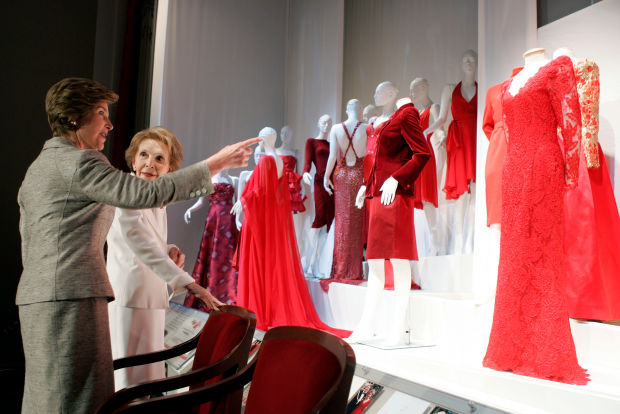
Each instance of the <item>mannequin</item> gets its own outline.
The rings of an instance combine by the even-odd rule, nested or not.
[[[369,227],[367,253],[369,272],[364,309],[360,321],[348,341],[353,342],[378,342],[385,347],[398,347],[409,343],[408,329],[406,320],[408,312],[409,293],[411,285],[411,268],[409,260],[417,259],[415,248],[415,236],[413,226],[413,188],[411,184],[419,174],[431,153],[419,125],[419,116],[412,104],[406,104],[396,110],[398,90],[392,82],[387,81],[379,84],[375,92],[375,104],[382,108],[382,113],[374,122],[372,131],[379,130],[371,167],[365,170],[364,182],[357,195],[356,206],[361,209],[364,205],[365,198],[368,197],[369,217]],[[391,260],[394,276],[394,318],[385,338],[376,338],[376,329],[374,320],[385,281],[384,260]],[[398,230],[392,226],[385,226],[387,222],[398,223]],[[395,165],[394,159],[402,160],[403,164]]]
[[[214,191],[209,197],[209,211],[205,222],[204,229],[196,262],[193,269],[192,276],[198,284],[210,290],[223,304],[236,304],[237,271],[229,264],[233,258],[238,236],[238,230],[235,224],[235,218],[230,215],[230,208],[234,202],[238,178],[230,176],[228,170],[223,170],[211,179],[214,185]],[[203,207],[205,203],[205,196],[199,198],[195,204],[188,208],[184,215],[185,222],[189,224],[193,213]],[[187,294],[183,305],[200,309],[205,309],[194,295]]]
[[[567,276],[566,280],[569,317],[607,321],[620,319],[620,262],[617,258],[618,248],[620,244],[620,220],[604,153],[598,140],[599,121],[599,101],[600,89],[598,64],[588,59],[578,59],[570,48],[563,47],[554,51],[553,57],[568,56],[573,64],[581,112],[582,123],[579,162],[579,175],[577,187],[567,190],[564,195],[564,237]]]
[[[362,119],[364,123],[370,123],[375,118],[380,115],[380,113],[375,105],[371,104],[370,104],[365,107],[364,106],[363,112]]]
[[[579,176],[579,141],[581,133],[581,113],[572,62],[566,57],[561,57],[550,62],[545,58],[543,49],[532,49],[524,54],[524,69],[504,84],[502,99],[503,117],[508,137],[508,146],[502,173],[502,204],[500,257],[492,328],[483,366],[499,370],[508,370],[518,374],[573,384],[586,384],[589,376],[579,365],[570,327],[567,302],[563,211],[565,190],[577,187]],[[558,131],[562,132],[562,140],[558,136]]]
[[[335,238],[331,278],[337,280],[362,280],[362,275],[364,212],[355,208],[356,194],[363,181],[363,158],[366,152],[366,124],[361,123],[362,109],[361,102],[355,98],[348,101],[346,110],[347,118],[344,122],[333,127],[330,134],[330,151],[323,182],[325,191],[332,196],[335,187]],[[334,171],[333,183],[331,177]]]
[[[455,205],[453,238],[454,242],[454,253],[459,254],[471,253],[473,246],[473,228],[475,197],[476,131],[477,84],[475,80],[477,63],[477,54],[472,50],[467,50],[463,55],[461,61],[462,78],[458,84],[447,84],[442,93],[439,117],[424,131],[425,138],[447,123],[449,116],[453,117],[449,127],[446,145],[447,153],[446,179],[443,189],[446,199],[453,200]]]
[[[439,145],[433,142],[434,133],[426,137],[431,151],[431,156],[415,184],[416,198],[416,208],[423,209],[430,233],[430,244],[427,255],[432,256],[436,255],[439,249],[438,246],[442,236],[438,234],[438,213],[437,174],[435,160],[435,152]],[[438,104],[434,104],[429,95],[429,87],[428,80],[421,78],[415,78],[410,84],[410,94],[411,100],[420,113],[421,128],[424,130],[439,116],[440,107]]]
[[[238,180],[235,199],[239,200],[247,182],[252,174],[252,170],[245,170],[240,172]],[[257,146],[255,150],[253,155],[254,161],[254,165],[258,165],[260,158],[264,155],[263,142],[261,141]],[[237,229],[241,230],[243,219],[243,211],[239,212],[241,213],[235,215],[235,220]],[[231,214],[233,214],[232,209],[231,210]]]
[[[323,273],[319,253],[327,242],[328,234],[334,218],[334,197],[326,191],[323,185],[326,168],[330,150],[328,138],[332,127],[332,118],[324,113],[317,122],[318,132],[316,138],[310,138],[306,141],[303,180],[306,185],[313,187],[315,217],[308,233],[308,240],[309,248],[306,273],[323,278],[328,278],[331,265]],[[314,177],[310,173],[313,163],[316,171]]]
[[[285,172],[287,176],[291,198],[291,208],[293,213],[299,213],[305,211],[304,200],[305,202],[306,196],[302,197],[302,188],[300,183],[302,178],[297,172],[298,159],[297,158],[297,150],[293,148],[291,144],[293,133],[291,127],[287,125],[281,129],[280,135],[282,143],[280,147],[276,148],[276,153],[281,157],[284,162]]]
[[[274,157],[278,179],[282,177],[284,170],[284,164],[282,160],[275,151],[275,144],[277,137],[277,132],[272,127],[264,127],[259,133],[259,137],[263,139],[261,148],[263,156],[269,156]],[[238,215],[243,211],[243,207],[240,196],[231,209],[231,214]],[[249,175],[245,182],[249,181]],[[255,155],[255,162],[257,157]],[[259,152],[257,147],[257,152]]]

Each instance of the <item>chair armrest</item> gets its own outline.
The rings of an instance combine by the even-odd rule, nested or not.
[[[227,395],[239,390],[252,379],[256,363],[256,359],[234,375],[214,384],[210,384],[200,388],[181,393],[143,400],[138,401],[123,409],[122,413],[138,413],[173,412],[178,411],[183,408],[197,406],[217,399],[221,399]],[[101,407],[108,409],[104,411],[99,411],[100,414],[114,412],[115,408]]]
[[[190,339],[168,349],[132,356],[117,359],[113,361],[114,366],[114,370],[139,365],[147,364],[164,360],[177,356],[196,348],[202,331]]]

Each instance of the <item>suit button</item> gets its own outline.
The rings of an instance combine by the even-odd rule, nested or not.
[[[202,191],[204,195],[205,194],[208,192],[207,188],[203,187]]]
[[[195,192],[190,192],[190,197],[194,198],[195,196]]]

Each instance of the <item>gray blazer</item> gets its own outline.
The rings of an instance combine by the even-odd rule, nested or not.
[[[18,287],[16,303],[20,305],[49,301],[101,297],[114,298],[113,290],[108,280],[103,252],[104,243],[114,216],[114,206],[133,209],[152,208],[209,194],[213,191],[209,169],[205,162],[200,162],[161,177],[153,181],[145,181],[113,168],[104,155],[97,151],[79,149],[66,139],[57,137],[46,141],[41,153],[29,167],[18,194],[20,210],[20,230],[22,241],[23,272]]]

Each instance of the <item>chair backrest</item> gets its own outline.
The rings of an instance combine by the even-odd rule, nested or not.
[[[192,367],[192,371],[207,366],[225,358],[231,358],[235,363],[234,368],[230,371],[214,377],[206,381],[192,385],[189,389],[195,389],[218,381],[236,372],[247,364],[248,356],[256,324],[256,318],[253,313],[242,307],[229,305],[220,307],[219,311],[211,313],[203,329],[197,345]],[[227,413],[235,411],[232,407],[238,406],[241,400],[242,392],[230,394],[227,398],[218,401],[208,402],[200,406],[199,411],[202,414]]]
[[[292,326],[272,328],[265,336],[258,355],[245,410],[245,414],[286,412],[290,414],[316,412],[328,413],[345,411],[350,386],[355,366],[355,354],[346,342],[332,334],[314,329]]]

